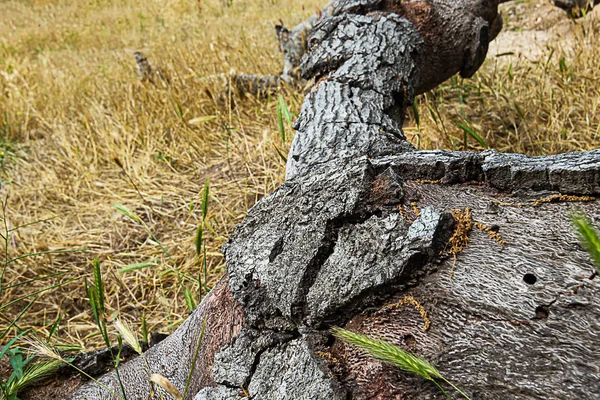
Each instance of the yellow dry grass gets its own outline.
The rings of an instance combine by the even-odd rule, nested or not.
[[[0,6],[3,22],[0,26],[0,85],[4,140],[15,144],[13,162],[4,172],[3,196],[7,197],[6,222],[12,227],[53,218],[18,230],[8,249],[10,257],[39,251],[89,248],[83,253],[26,258],[10,265],[4,281],[8,284],[66,270],[65,277],[54,278],[3,291],[0,304],[72,277],[92,277],[91,260],[98,256],[102,262],[109,310],[138,325],[144,313],[152,330],[171,331],[188,315],[183,296],[184,287],[199,297],[201,288],[195,283],[179,279],[167,266],[196,279],[200,274],[199,262],[194,253],[194,233],[200,222],[201,194],[205,179],[212,183],[207,225],[209,286],[224,272],[220,247],[251,205],[276,188],[283,178],[284,166],[272,144],[282,147],[277,128],[275,101],[246,100],[234,108],[216,102],[215,97],[223,88],[219,74],[234,68],[243,72],[278,73],[281,64],[272,27],[277,20],[300,21],[317,9],[317,3],[303,11],[291,2],[241,2],[229,7],[219,2],[157,1],[111,1],[83,2],[61,1],[3,2]],[[44,293],[17,325],[46,333],[60,311],[64,314],[60,338],[85,346],[99,343],[83,289],[82,278],[64,287]],[[170,76],[169,86],[144,84],[137,78],[133,53],[140,49]],[[171,262],[151,239],[142,226],[119,214],[112,204],[120,203],[137,213],[172,256]],[[23,300],[3,312],[2,330],[27,303]],[[123,274],[117,272],[125,265],[154,261],[158,265]],[[303,97],[293,92],[284,94],[293,109],[297,109]],[[215,119],[190,126],[189,119],[216,115]]]
[[[505,29],[491,46],[491,50],[483,67],[472,79],[453,78],[440,87],[418,99],[421,126],[410,126],[406,131],[411,140],[423,148],[447,148],[459,150],[477,150],[488,147],[505,152],[516,152],[538,155],[599,148],[600,142],[600,78],[598,71],[600,48],[597,44],[600,38],[600,6],[584,20],[570,21],[561,10],[542,0],[522,0],[509,3],[501,7],[505,20]]]
[[[282,64],[272,28],[280,19],[289,26],[302,21],[325,2],[312,0],[299,4],[290,0],[258,1],[113,0],[84,2],[72,0],[13,1],[0,2],[0,135],[3,165],[1,194],[6,206],[4,220],[8,229],[30,224],[14,231],[6,247],[9,258],[40,251],[87,248],[84,252],[27,257],[11,263],[4,278],[4,286],[62,271],[66,274],[5,289],[0,294],[0,308],[15,299],[74,278],[73,282],[39,294],[37,300],[12,329],[32,328],[46,335],[60,311],[63,316],[58,335],[62,341],[92,347],[101,343],[84,292],[83,277],[92,278],[91,259],[100,257],[105,281],[108,314],[114,319],[119,316],[138,328],[144,314],[151,330],[172,331],[188,316],[183,293],[186,288],[200,298],[200,285],[181,276],[200,277],[200,261],[194,253],[194,233],[201,221],[201,196],[204,180],[211,180],[211,193],[206,233],[208,252],[208,284],[212,286],[225,270],[220,248],[248,208],[283,182],[284,166],[274,146],[287,151],[278,134],[275,99],[237,99],[235,108],[216,99],[223,88],[219,75],[231,71],[264,74],[279,72]],[[598,147],[600,90],[596,74],[600,60],[597,23],[572,23],[565,20],[572,34],[565,47],[554,41],[537,62],[518,57],[491,58],[473,80],[456,79],[419,99],[420,125],[415,124],[414,114],[407,125],[407,136],[423,148],[482,149],[472,135],[465,137],[459,123],[477,133],[491,148],[540,154]],[[170,77],[170,85],[142,83],[137,79],[133,51],[141,50]],[[113,204],[120,203],[136,213],[173,257],[168,258],[141,225],[117,212]],[[0,311],[0,333],[15,319],[28,301],[20,300]],[[297,114],[303,95],[286,90],[282,95]],[[151,262],[157,265],[125,273],[117,271],[127,265]],[[215,116],[207,121],[190,124],[191,119]]]

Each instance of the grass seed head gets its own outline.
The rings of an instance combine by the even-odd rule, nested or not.
[[[117,319],[114,323],[115,327],[125,342],[131,346],[138,354],[142,355],[142,349],[139,341],[136,334],[130,327],[127,323],[124,323],[121,319]]]

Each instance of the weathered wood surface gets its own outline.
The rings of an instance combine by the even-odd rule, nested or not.
[[[215,384],[211,374],[205,373],[212,370],[215,355],[222,346],[230,342],[239,332],[243,323],[243,312],[230,293],[226,276],[213,289],[185,322],[170,336],[145,352],[144,356],[151,367],[151,372],[163,375],[169,379],[183,392],[194,356],[198,339],[204,322],[206,319],[205,335],[191,383],[190,392],[195,393],[204,386]],[[150,390],[148,369],[144,360],[140,357],[123,364],[119,368],[128,399],[146,399]],[[77,390],[72,396],[73,400],[87,400],[114,399],[110,392],[90,381]],[[101,383],[116,393],[121,393],[115,373],[111,372],[100,379]]]
[[[304,58],[304,76],[315,75],[320,81],[306,99],[296,125],[298,132],[290,151],[286,183],[251,209],[224,247],[228,274],[179,330],[146,353],[153,371],[166,376],[182,391],[203,319],[209,320],[189,399],[238,399],[242,388],[254,399],[431,399],[443,397],[434,386],[360,355],[356,349],[334,342],[327,332],[333,324],[387,337],[433,362],[444,375],[476,399],[591,399],[600,397],[600,320],[600,280],[593,278],[593,267],[571,229],[568,214],[575,206],[572,202],[540,203],[533,200],[555,194],[592,195],[600,194],[600,150],[547,157],[529,157],[513,154],[416,151],[405,141],[400,120],[423,76],[419,55],[426,41],[416,26],[388,10],[376,10],[382,2],[353,0],[333,3],[345,12],[324,17],[309,40],[312,52]],[[470,245],[460,254],[452,277],[452,257],[441,256],[456,225],[452,209],[471,207],[474,219],[494,228],[506,242],[504,249],[484,233],[473,231]],[[143,399],[148,392],[146,364],[139,358],[120,367],[131,398]],[[471,42],[463,58],[452,65],[453,74],[476,66],[484,37],[479,28],[467,36]],[[427,310],[432,327],[423,332],[424,317],[410,306],[385,311],[385,306],[400,300],[410,294]],[[72,399],[103,399],[112,397],[90,382],[73,395]],[[600,220],[599,201],[577,203],[596,221]],[[116,390],[114,373],[102,380]],[[447,4],[431,10],[449,14]],[[480,9],[474,15],[490,25]]]
[[[394,292],[393,297],[352,318],[346,328],[387,338],[434,362],[441,371],[475,399],[595,399],[600,395],[598,358],[600,350],[592,343],[600,338],[599,307],[600,285],[597,278],[592,280],[593,268],[586,253],[582,251],[570,223],[568,214],[575,205],[560,203],[531,207],[499,206],[497,202],[527,203],[527,196],[513,196],[476,184],[454,185],[425,185],[412,182],[404,185],[405,197],[416,200],[418,208],[433,204],[443,210],[470,207],[475,220],[495,228],[506,243],[504,249],[484,232],[476,230],[471,234],[471,243],[459,257],[451,280],[452,259],[430,264],[418,272],[410,289]],[[373,399],[425,399],[442,398],[431,385],[359,355],[355,348],[336,344],[331,354],[339,360],[338,374],[349,377],[348,383],[354,398]],[[379,312],[381,305],[394,303],[410,294],[425,307],[432,325],[428,332],[423,331],[423,319],[412,306],[385,312]],[[595,202],[579,206],[598,221],[600,217],[600,206]]]
[[[421,82],[415,89],[417,94],[424,93],[459,71],[452,65],[458,63],[462,66],[463,57],[468,57],[473,61],[459,72],[464,76],[471,76],[480,65],[473,60],[485,55],[486,43],[472,42],[471,35],[488,34],[490,42],[495,38],[502,28],[502,17],[497,11],[496,4],[509,2],[513,0],[488,0],[481,2],[466,0],[449,2],[425,0],[398,1],[390,0],[351,2],[352,12],[365,13],[370,10],[379,10],[392,11],[413,23],[425,40],[427,50],[422,52],[417,62],[423,67]],[[321,11],[291,29],[279,25],[275,26],[280,50],[283,54],[284,65],[283,70],[279,77],[268,77],[268,81],[279,80],[294,85],[301,79],[300,66],[302,57],[308,50],[308,39],[313,29],[323,18],[348,12],[350,8],[343,2],[331,0]],[[569,16],[576,18],[582,17],[600,2],[600,0],[552,0],[553,4],[565,10]],[[248,91],[254,94],[266,92],[278,86],[271,84],[263,85],[263,79],[246,75],[241,77],[242,81],[252,81],[238,88],[250,87],[254,89]],[[470,45],[465,45],[465,41],[471,41]]]

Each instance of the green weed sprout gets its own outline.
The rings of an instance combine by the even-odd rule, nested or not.
[[[600,234],[597,229],[592,224],[591,220],[581,212],[576,212],[570,216],[575,227],[583,247],[589,254],[599,273],[600,271]]]

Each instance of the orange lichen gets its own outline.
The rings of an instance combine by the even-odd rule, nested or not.
[[[411,304],[420,314],[424,321],[423,331],[427,331],[431,326],[431,322],[428,316],[427,312],[420,302],[416,300],[412,295],[406,295],[401,300],[396,303],[390,304],[383,307],[378,312],[388,311],[387,310],[399,309],[404,306]]]
[[[415,214],[418,219],[420,216],[420,211],[416,202],[411,202],[410,205],[412,206],[414,214]]]
[[[333,355],[329,352],[318,351],[314,353],[322,358],[326,359],[333,363],[338,363],[339,361],[337,358],[333,357]]]
[[[428,179],[418,179],[414,182],[421,184],[439,184],[443,183],[443,179],[432,180]]]
[[[457,259],[457,255],[463,252],[470,242],[470,238],[469,236],[474,227],[488,234],[490,238],[499,244],[504,248],[505,242],[499,233],[490,227],[481,222],[473,221],[471,209],[468,206],[464,211],[459,209],[453,209],[451,212],[456,223],[454,232],[441,254],[445,253],[453,256],[453,264],[451,270],[451,280],[453,277]]]
[[[397,207],[401,216],[407,221],[411,222],[411,220],[409,219],[405,209],[404,208],[402,204],[398,204]]]
[[[453,276],[456,264],[457,256],[459,254],[467,247],[470,241],[469,236],[473,228],[473,223],[471,210],[468,206],[464,211],[459,209],[455,209],[451,210],[452,215],[456,223],[453,234],[442,252],[453,256],[453,264],[451,270],[451,280]]]
[[[500,234],[496,231],[484,224],[480,222],[476,221],[474,224],[475,228],[476,228],[488,234],[488,236],[499,244],[504,248],[505,244],[505,243]]]
[[[504,202],[496,201],[499,205],[504,206],[516,207],[520,208],[525,207],[535,207],[539,206],[543,204],[555,202],[588,202],[597,200],[592,196],[581,196],[558,194],[554,194],[549,196],[533,200],[529,202],[524,203]]]

